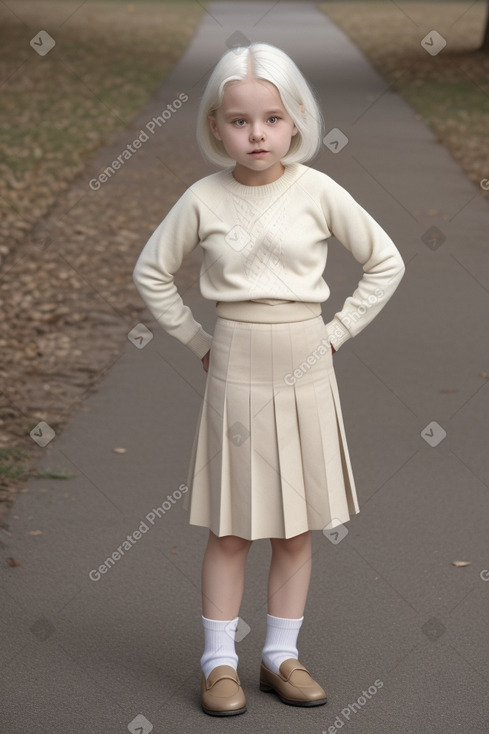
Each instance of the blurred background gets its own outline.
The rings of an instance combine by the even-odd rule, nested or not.
[[[3,327],[0,336],[0,505],[9,503],[13,492],[31,472],[34,447],[28,433],[43,418],[58,432],[69,421],[75,406],[97,385],[116,358],[128,332],[119,323],[137,319],[142,307],[131,280],[132,268],[142,243],[140,223],[155,220],[174,202],[162,190],[157,209],[140,189],[122,192],[118,205],[96,206],[88,195],[69,198],[70,185],[95,159],[98,152],[113,141],[161,85],[189,43],[204,15],[212,13],[211,4],[194,0],[140,2],[59,0],[4,0],[0,5],[0,300]],[[351,38],[393,89],[398,91],[431,128],[440,144],[447,147],[473,182],[489,197],[489,53],[488,10],[486,0],[446,2],[351,2],[343,0],[316,4]],[[420,36],[435,28],[448,43],[442,54],[431,56],[420,47]],[[56,228],[46,220],[57,204]],[[277,3],[262,2],[264,14]]]
[[[307,621],[300,643],[305,663],[324,677],[330,699],[324,712],[285,707],[259,692],[256,667],[265,630],[268,539],[252,544],[241,617],[253,631],[240,642],[240,666],[251,704],[247,715],[224,725],[234,731],[333,732],[341,710],[376,680],[385,682],[380,693],[348,722],[347,734],[488,733],[489,727],[487,632],[487,551],[489,455],[487,451],[488,381],[489,44],[487,0],[445,2],[291,2],[280,0],[245,2],[78,0],[0,0],[0,455],[1,685],[0,730],[14,734],[109,732],[216,732],[216,722],[202,713],[199,702],[200,610],[200,565],[207,529],[191,527],[180,503],[98,582],[90,575],[152,511],[185,482],[194,430],[207,379],[198,359],[150,320],[131,278],[135,262],[149,236],[189,185],[213,171],[201,158],[195,140],[195,111],[210,70],[235,38],[274,42],[290,54],[318,91],[327,131],[341,131],[350,141],[337,156],[330,137],[310,165],[342,184],[392,237],[406,261],[406,276],[385,312],[334,357],[361,511],[338,546],[320,532],[313,537],[314,558]],[[332,318],[362,271],[346,249],[330,242],[326,280],[333,290],[322,312]],[[175,277],[182,297],[209,333],[215,320],[214,303],[199,296],[200,248],[196,248]],[[143,713],[151,727],[135,727]]]

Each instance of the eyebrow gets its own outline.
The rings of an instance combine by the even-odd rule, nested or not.
[[[225,114],[226,117],[243,117],[247,115],[248,114],[243,112],[237,111],[230,111],[226,113]],[[283,109],[273,109],[268,111],[264,114],[269,115],[284,114],[284,113]]]

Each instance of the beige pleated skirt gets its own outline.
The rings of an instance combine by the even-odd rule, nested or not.
[[[263,538],[289,538],[309,530],[322,530],[348,521],[359,509],[343,421],[331,349],[318,303],[319,315],[312,315],[307,309],[293,321],[265,323],[235,319],[256,317],[257,308],[264,312],[256,302],[241,302],[252,305],[247,309],[236,310],[236,304],[227,304],[226,319],[218,315],[214,331],[205,391],[192,448],[184,506],[189,512],[189,524],[208,527],[218,536],[233,535],[252,540]]]

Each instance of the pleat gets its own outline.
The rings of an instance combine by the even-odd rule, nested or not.
[[[188,505],[190,509],[190,524],[200,524],[210,527],[214,524],[213,511],[213,501],[210,480],[213,462],[220,459],[212,450],[209,439],[211,429],[209,416],[208,387],[207,383],[200,416],[197,427],[195,447],[192,453],[188,475],[187,484],[189,488],[189,496]]]
[[[192,448],[188,479],[189,493],[185,501],[190,510],[190,523],[209,527],[219,536],[231,534],[250,539],[270,537],[288,538],[311,529],[322,529],[331,522],[346,522],[351,515],[359,511],[331,352],[324,353],[291,384],[285,379],[315,351],[325,335],[322,318],[295,323],[253,324],[222,319],[217,320],[205,393]]]
[[[252,360],[253,386],[250,390],[250,417],[252,428],[250,439],[250,458],[252,463],[251,488],[252,502],[251,531],[260,537],[285,537],[278,448],[274,428],[275,417],[274,403],[273,361],[270,357],[273,334],[272,327],[266,330],[254,331],[251,356]],[[263,353],[269,355],[268,359],[263,359]]]
[[[250,439],[249,378],[248,371],[250,344],[250,332],[238,327],[234,333],[229,357],[228,374],[225,384],[224,395],[223,424],[220,433],[222,444],[222,474],[220,486],[221,496],[221,511],[219,519],[220,534],[234,534],[245,538],[250,531],[251,499],[250,489],[251,485]]]
[[[197,428],[196,446],[191,457],[188,482],[189,489],[190,523],[208,527],[218,534],[221,514],[223,448],[222,433],[225,418],[226,384],[225,379],[215,379],[213,375],[216,358],[218,358],[220,374],[227,375],[230,350],[220,348],[219,343],[216,343],[214,353],[211,349],[210,362],[202,408]]]
[[[325,445],[322,439],[323,432],[321,426],[326,421],[327,425],[331,427],[331,406],[327,400],[322,399],[318,400],[317,387],[311,383],[299,383],[294,386],[297,406],[304,472],[304,482],[307,487],[307,512],[308,522],[311,527],[325,526],[331,513],[329,493],[330,486],[327,467],[334,459],[334,453],[333,442],[329,441]]]
[[[328,366],[329,380],[329,384],[334,404],[337,429],[337,437],[341,459],[341,465],[342,469],[341,473],[344,480],[344,492],[346,497],[348,510],[350,514],[357,514],[359,511],[359,506],[354,477],[348,446],[342,412],[338,387],[331,358]]]
[[[206,399],[204,393],[204,397],[201,403],[197,420],[189,462],[186,485],[187,485],[188,489],[183,501],[183,507],[187,512],[190,508],[192,493],[193,480],[195,469],[197,449],[199,442],[199,435],[202,422],[202,418]]]
[[[286,383],[284,367],[298,364],[298,355],[303,353],[303,330],[294,329],[293,339],[289,329],[289,334],[283,330],[277,330],[274,335],[272,356],[274,368],[274,405],[275,433],[279,459],[278,468],[280,475],[280,484],[284,537],[291,537],[307,529],[307,520],[305,502],[305,491],[303,469],[303,461],[297,411],[295,389]]]

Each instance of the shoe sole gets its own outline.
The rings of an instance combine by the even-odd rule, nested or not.
[[[299,701],[288,699],[284,697],[274,688],[268,684],[260,683],[260,691],[264,692],[268,692],[275,693],[282,702],[288,705],[291,705],[303,707],[310,707],[327,704],[327,698],[310,701]]]
[[[246,712],[247,708],[246,706],[242,708],[233,710],[228,710],[218,711],[206,708],[202,704],[202,709],[206,714],[214,716],[230,716],[242,714]]]

